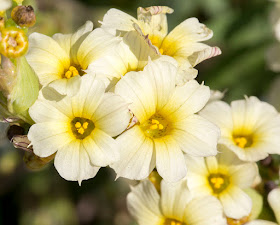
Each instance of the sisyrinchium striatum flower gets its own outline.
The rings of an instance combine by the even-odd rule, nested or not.
[[[81,78],[81,87],[74,97],[67,96],[61,99],[51,101],[44,98],[44,95],[51,95],[52,99],[56,99],[55,92],[51,92],[42,94],[29,111],[30,115],[35,122],[31,127],[28,134],[28,138],[33,146],[34,153],[41,157],[47,157],[55,153],[54,165],[61,176],[67,180],[77,181],[81,184],[82,180],[86,180],[95,176],[100,167],[105,167],[118,160],[119,160],[119,145],[112,137],[119,135],[128,125],[130,118],[130,114],[128,110],[128,104],[118,95],[111,93],[105,93],[105,87],[104,83],[87,74]]]
[[[231,105],[221,101],[216,101],[209,104],[200,112],[200,115],[216,124],[221,130],[221,137],[219,140],[219,144],[226,146],[231,150],[242,160],[255,162],[265,158],[270,154],[280,154],[280,144],[279,140],[280,126],[280,116],[276,109],[271,105],[265,102],[260,101],[258,98],[252,96],[243,100],[239,100],[231,102]]]
[[[93,27],[92,22],[88,21],[74,33],[72,34],[55,34],[52,38],[42,34],[36,33],[31,34],[29,38],[30,40],[30,48],[27,57],[29,63],[38,75],[40,83],[44,86],[48,85],[63,95],[75,95],[79,88],[80,82],[80,77],[86,73],[85,71],[92,62],[102,56],[121,40],[120,38],[114,37],[103,30],[99,28],[92,31]]]
[[[123,133],[116,139],[121,148],[121,153],[120,160],[112,165],[116,172],[118,177],[123,177],[140,180],[146,178],[155,167],[160,175],[165,180],[169,182],[174,182],[178,181],[186,176],[187,168],[184,159],[184,154],[189,154],[195,156],[209,156],[217,154],[216,146],[220,133],[218,127],[198,115],[195,114],[204,107],[210,96],[210,92],[209,87],[199,84],[194,80],[188,82],[182,86],[175,86],[175,82],[177,73],[177,68],[168,62],[154,61],[150,61],[143,71],[137,72],[128,72],[125,77],[118,82],[115,88],[115,93],[120,95],[130,102],[129,108],[136,118],[138,122],[134,126]]]
[[[218,150],[220,153],[215,157],[208,157],[204,158],[200,157],[193,157],[186,155],[186,163],[189,169],[186,178],[190,190],[195,196],[212,195],[218,198],[223,206],[225,214],[228,218],[239,219],[248,216],[252,208],[252,200],[242,189],[251,187],[258,173],[258,166],[254,163],[241,161],[233,152],[225,148],[219,146]]]
[[[199,23],[198,19],[192,18],[187,19],[177,26],[168,34],[168,27],[166,15],[167,14],[173,13],[173,9],[165,6],[153,6],[146,8],[139,7],[137,11],[137,19],[117,9],[110,9],[105,15],[102,22],[102,28],[115,35],[123,35],[127,32],[135,29],[147,37],[160,54],[170,56],[177,60],[180,66],[181,78],[178,82],[178,84],[183,84],[188,80],[196,77],[197,71],[192,68],[202,61],[204,60],[221,54],[221,50],[217,47],[211,47],[200,42],[210,39],[214,33],[203,24]],[[190,73],[186,75],[185,70]],[[190,74],[191,69],[194,71]]]

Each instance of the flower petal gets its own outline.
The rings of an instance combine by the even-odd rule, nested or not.
[[[67,54],[60,46],[57,42],[50,37],[38,33],[34,33],[29,36],[29,42],[30,44],[29,51],[26,57],[28,62],[37,74],[39,78],[39,80],[42,85],[46,85],[52,81],[57,79],[61,79],[61,77],[64,73],[64,70],[69,68],[70,64],[70,60]]]
[[[182,220],[188,224],[195,225],[202,225],[209,224],[222,225],[226,224],[226,220],[223,216],[223,209],[220,203],[215,197],[211,196],[205,196],[207,197],[202,197],[193,199],[187,206],[184,213],[184,220]]]
[[[176,182],[182,179],[186,176],[187,170],[185,162],[183,153],[175,140],[170,137],[166,136],[158,139],[154,139],[154,143],[156,152],[156,167],[158,172],[162,178],[168,182]]]
[[[146,137],[143,133],[141,129],[137,124],[134,127],[120,135],[116,140],[120,147],[120,160],[112,165],[111,166],[116,172],[118,177],[124,177],[130,179],[134,179],[139,180],[147,178],[150,173],[155,167],[155,161],[153,149],[153,144],[152,140]]]
[[[83,70],[87,69],[90,64],[95,60],[102,57],[103,56],[109,51],[110,51],[119,43],[121,39],[119,37],[115,37],[100,28],[97,28],[88,34],[84,40],[82,42],[77,50],[77,59],[78,65],[80,65]]]
[[[116,141],[110,136],[101,130],[97,128],[95,128],[92,132],[87,138],[83,139],[82,144],[83,149],[86,151],[89,157],[92,164],[96,166],[103,167],[107,166],[119,160],[119,147]]]
[[[268,196],[268,200],[269,204],[273,210],[278,223],[280,223],[280,201],[279,203],[280,196],[280,187],[279,187],[275,189],[270,192]]]
[[[58,42],[60,46],[64,49],[66,53],[70,56],[71,50],[71,49],[84,34],[91,32],[93,28],[93,24],[91,21],[87,21],[84,25],[79,28],[75,33],[71,34],[62,34],[58,33],[54,35],[53,34],[53,39]]]
[[[162,221],[162,217],[163,217],[160,211],[159,205],[160,203],[160,197],[152,183],[149,181],[145,180],[135,187],[132,187],[132,192],[129,193],[127,197],[127,203],[128,209],[131,215],[135,218],[139,225],[151,225],[158,224]]]
[[[28,138],[33,146],[34,153],[39,156],[42,157],[47,157],[53,154],[58,150],[64,146],[67,146],[73,139],[73,138],[70,133],[71,132],[70,128],[68,124],[64,122],[60,122],[56,121],[58,122],[48,122],[35,124],[30,127],[28,134]]]
[[[59,104],[55,101],[49,101],[41,97],[39,97],[39,99],[30,107],[29,112],[29,113],[31,117],[36,123],[47,122],[51,122],[58,121],[56,122],[68,121],[72,116],[72,112],[70,103],[69,98],[67,101],[67,98],[60,101]],[[42,96],[42,92],[40,95]]]
[[[97,108],[102,100],[105,92],[105,86],[103,82],[96,79],[94,78],[96,77],[89,75],[91,74],[87,74],[82,77],[81,78],[81,82],[79,91],[75,96],[71,98],[71,102],[73,114],[76,117],[82,117],[90,119],[94,116],[94,113]]]
[[[125,77],[118,82],[115,88],[115,93],[125,98],[127,101],[132,103],[129,108],[141,123],[145,121],[151,117],[155,113],[156,107],[156,96],[154,92],[154,87],[152,82],[150,81],[149,76],[143,72],[129,72]]]
[[[168,30],[168,26],[166,14],[172,14],[174,10],[166,6],[153,6],[145,8],[139,7],[137,10],[137,15],[139,23],[145,35],[148,35],[152,42],[153,43],[157,46],[159,46],[164,38],[167,34]]]
[[[215,101],[206,105],[204,109],[199,112],[199,116],[200,115],[210,121],[217,125],[221,130],[221,135],[224,136],[232,136],[233,124],[231,113],[231,109],[230,106],[226,103],[222,101]]]
[[[55,157],[54,164],[61,177],[62,177],[67,180],[74,181],[78,181],[81,186],[81,184],[82,180],[86,180],[94,177],[97,173],[100,167],[93,166],[90,162],[87,152],[82,148],[81,147],[81,143],[79,140],[75,140],[70,143],[62,148],[58,151]]]
[[[227,217],[238,219],[249,215],[251,211],[252,207],[252,201],[250,197],[242,190],[239,187],[235,186],[231,186],[226,190],[219,195],[219,198],[224,208],[224,211]]]
[[[185,209],[188,204],[191,200],[192,198],[191,194],[188,189],[186,180],[183,180],[177,183],[168,183],[163,180],[161,183],[161,207],[163,214],[166,218],[175,218],[181,221],[183,218]]]
[[[217,154],[217,143],[220,136],[220,132],[218,128],[213,124],[209,122],[203,118],[197,115],[192,115],[183,120],[173,124],[174,128],[171,133],[179,144],[181,148],[185,153],[190,154],[194,156],[211,156]]]
[[[113,137],[118,135],[126,129],[129,123],[131,116],[131,115],[128,109],[128,103],[124,101],[124,99],[117,95],[112,93],[105,93],[102,101],[99,105],[94,114],[95,126],[102,130],[106,133]]]
[[[137,23],[137,20],[133,17],[117,9],[112,8],[104,15],[101,27],[102,28],[108,32],[114,35],[124,34],[125,32],[133,30],[133,23]]]
[[[209,29],[203,24],[199,23],[198,19],[196,18],[189,18],[184,21],[174,28],[166,37],[163,41],[161,48],[166,49],[168,49],[167,50],[166,54],[172,56],[176,53],[177,50],[184,47],[185,45],[189,45],[189,43],[193,43],[203,41],[210,39],[213,35],[213,32]]]
[[[205,105],[209,99],[210,97],[210,90],[208,86],[200,85],[199,85],[197,81],[193,80],[191,80],[184,85],[179,87],[177,86],[172,96],[164,107],[162,111],[167,116],[176,118],[177,122],[201,110]]]

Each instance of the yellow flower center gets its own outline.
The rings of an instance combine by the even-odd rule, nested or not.
[[[222,174],[211,174],[208,178],[209,183],[212,189],[214,194],[219,194],[227,188],[230,182],[229,183],[229,179],[226,175]]]
[[[149,38],[151,42],[154,46],[158,47],[159,51],[162,55],[164,54],[164,50],[165,49],[161,48],[162,40],[161,41],[160,37],[156,36],[149,36]]]
[[[253,139],[251,135],[233,135],[233,139],[236,145],[241,148],[246,148],[251,147],[253,143]]]
[[[85,118],[77,117],[75,117],[71,122],[71,129],[74,135],[77,139],[83,139],[91,134],[95,127],[94,123],[90,120]]]
[[[70,79],[71,78],[75,76],[80,75],[80,74],[77,68],[73,66],[70,66],[68,70],[64,73],[64,78]]]
[[[227,218],[227,224],[230,225],[243,225],[247,223],[248,221],[249,223],[250,214],[249,216],[243,217],[240,219]]]
[[[139,126],[141,127],[141,128],[144,132],[146,136],[153,138],[159,138],[164,136],[167,134],[169,126],[168,121],[164,120],[166,119],[161,116],[162,115],[156,114]]]
[[[171,219],[165,219],[163,223],[161,224],[164,225],[186,225],[186,223],[178,221],[179,220]]]
[[[9,58],[16,58],[21,56],[25,54],[28,49],[28,40],[23,30],[16,28],[6,28],[1,31],[2,35],[1,33],[2,38],[0,42],[0,53]]]

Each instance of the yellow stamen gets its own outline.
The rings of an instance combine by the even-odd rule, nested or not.
[[[214,177],[210,179],[211,183],[215,186],[214,187],[218,189],[221,188],[222,184],[224,184],[224,179],[220,177]]]
[[[72,76],[72,72],[70,71],[68,71],[65,73],[65,77],[68,79],[70,79]]]
[[[155,119],[152,119],[152,123],[155,124],[159,124],[159,121]]]
[[[87,123],[89,122],[85,122],[84,124],[83,122],[83,128],[86,129],[87,129],[89,124]]]
[[[75,125],[76,128],[80,128],[82,126],[80,122],[76,122]]]
[[[150,126],[150,129],[155,130],[159,127],[158,126],[157,124],[154,124]]]
[[[159,52],[163,55],[164,50],[161,48],[160,47]]]
[[[235,142],[238,147],[243,148],[245,147],[248,141],[247,140],[245,137],[238,137],[234,139]]]
[[[78,129],[78,133],[80,134],[84,134],[85,131],[84,128],[83,129],[82,127]]]
[[[159,129],[160,130],[164,129],[164,126],[161,124],[158,125]]]
[[[165,219],[165,222],[164,220],[163,225],[187,225],[183,222],[181,222],[177,220],[173,219]]]
[[[71,66],[70,66],[68,70],[68,71],[65,72],[64,77],[68,79],[70,79],[70,78],[75,76],[80,75],[77,69],[75,68],[77,67]]]

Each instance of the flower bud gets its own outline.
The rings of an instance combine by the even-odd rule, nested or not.
[[[19,57],[23,55],[27,52],[28,48],[28,39],[23,30],[13,27],[8,27],[10,28],[5,28],[1,30],[0,50],[0,53],[8,58],[15,58]]]
[[[42,168],[52,161],[54,158],[56,154],[55,152],[53,155],[52,155],[45,158],[42,158],[36,155],[32,152],[25,152],[24,159],[23,159],[27,167],[32,170],[37,170]]]
[[[12,10],[11,15],[12,18],[16,23],[17,24],[22,27],[33,27],[36,22],[36,18],[33,7],[31,6],[25,6],[21,5],[16,7]]]

